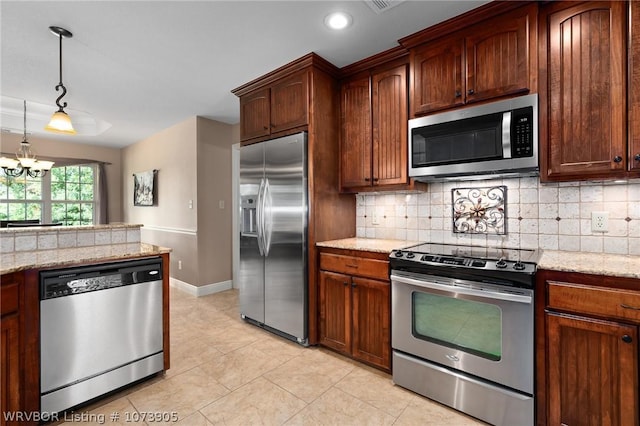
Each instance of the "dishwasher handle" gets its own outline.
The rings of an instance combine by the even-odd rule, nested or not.
[[[59,297],[69,296],[76,294],[89,292],[153,281],[162,281],[162,258],[157,258],[146,259],[117,262],[102,264],[43,271],[40,274],[40,300],[44,300]]]

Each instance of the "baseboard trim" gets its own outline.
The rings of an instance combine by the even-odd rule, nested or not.
[[[195,286],[172,277],[170,279],[170,286],[174,287],[187,293],[194,296],[199,297],[224,291],[228,290],[232,288],[232,281],[230,280],[225,281],[216,283],[209,284],[202,286]]]

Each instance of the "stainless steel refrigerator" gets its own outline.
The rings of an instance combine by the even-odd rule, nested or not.
[[[307,318],[307,237],[308,212],[307,169],[307,133],[303,132],[297,134],[241,147],[240,152],[240,256],[239,275],[240,311],[243,319],[304,345],[308,343]]]

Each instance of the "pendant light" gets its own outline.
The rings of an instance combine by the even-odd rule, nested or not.
[[[41,177],[45,176],[47,172],[53,166],[54,162],[50,161],[37,161],[35,155],[30,148],[30,144],[27,140],[26,113],[26,101],[23,101],[24,111],[24,136],[19,149],[16,154],[16,159],[4,157],[0,157],[0,166],[6,175],[12,177],[18,177],[25,173],[32,178]]]
[[[66,95],[67,90],[62,81],[62,38],[72,38],[72,33],[63,28],[55,26],[50,26],[49,28],[53,34],[58,36],[59,40],[59,75],[60,77],[58,85],[55,86],[56,91],[62,90],[61,95],[56,99],[56,103],[59,109],[54,113],[49,123],[45,128],[45,130],[57,133],[72,135],[77,133],[73,127],[71,120],[63,108],[67,106],[67,102],[60,103],[61,99]]]

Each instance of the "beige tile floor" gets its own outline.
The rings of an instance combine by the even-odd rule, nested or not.
[[[322,348],[316,347],[305,348],[246,323],[239,316],[237,290],[232,290],[197,298],[172,288],[170,301],[171,367],[166,373],[117,393],[67,415],[67,422],[63,418],[56,424],[135,424],[144,413],[159,413],[155,420],[136,423],[149,425],[164,424],[160,420],[170,420],[171,415],[177,416],[178,424],[191,426],[226,425],[434,425],[444,426],[482,425],[482,423],[406,390],[393,385],[389,375]],[[120,417],[116,422],[114,412]]]

